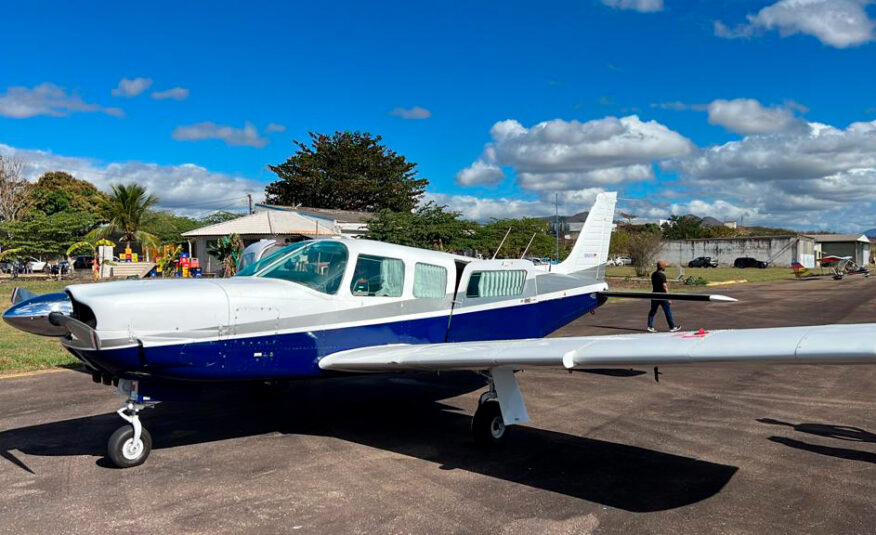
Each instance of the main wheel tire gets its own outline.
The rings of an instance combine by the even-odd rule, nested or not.
[[[116,430],[110,437],[108,441],[107,451],[110,461],[116,466],[120,468],[127,468],[140,465],[148,458],[152,448],[152,441],[151,436],[145,428],[142,428],[140,440],[138,444],[133,444],[133,428],[129,425],[124,425]]]
[[[475,443],[482,447],[495,447],[503,444],[508,433],[508,428],[504,422],[499,403],[495,400],[488,400],[479,406],[472,420],[472,433]]]

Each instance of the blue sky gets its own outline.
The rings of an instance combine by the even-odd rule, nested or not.
[[[166,206],[195,214],[215,208],[241,208],[244,193],[259,193],[274,176],[265,168],[293,154],[292,139],[305,139],[307,131],[363,130],[382,135],[390,147],[419,164],[420,174],[430,180],[430,196],[476,217],[552,213],[554,194],[560,194],[566,213],[584,209],[598,190],[620,190],[623,208],[652,218],[681,212],[806,228],[854,229],[875,227],[876,175],[876,54],[873,25],[876,7],[863,0],[676,1],[672,0],[582,0],[570,2],[361,3],[150,3],[147,7],[94,2],[85,7],[67,2],[23,3],[6,8],[14,20],[0,36],[0,132],[0,150],[27,162],[30,175],[61,167],[104,187],[115,181],[142,180],[154,189]]]

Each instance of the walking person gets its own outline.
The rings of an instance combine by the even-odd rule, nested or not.
[[[662,307],[670,328],[669,332],[676,332],[680,330],[680,326],[675,324],[673,318],[671,310],[671,301],[667,299],[663,300],[652,300],[650,310],[648,316],[648,332],[654,333],[658,332],[654,327],[654,319],[657,312],[658,308]],[[653,293],[669,293],[668,283],[665,271],[667,265],[667,261],[659,260],[657,263],[657,269],[651,274],[652,290]]]

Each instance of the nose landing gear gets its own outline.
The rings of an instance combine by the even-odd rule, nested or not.
[[[128,397],[124,406],[117,411],[118,415],[130,425],[124,425],[117,429],[110,437],[107,444],[107,455],[110,461],[118,468],[127,468],[137,466],[146,461],[152,449],[152,442],[151,435],[142,425],[139,418],[139,414],[143,409],[154,407],[158,402],[142,400],[138,390],[138,381],[121,379],[118,386],[119,393]]]
[[[151,435],[141,424],[138,413],[149,405],[128,401],[125,406],[117,411],[118,415],[132,425],[122,425],[110,436],[107,446],[107,455],[111,462],[119,468],[127,468],[142,464],[148,457],[151,451],[152,445]]]

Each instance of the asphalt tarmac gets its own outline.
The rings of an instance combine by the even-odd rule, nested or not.
[[[144,466],[126,470],[110,469],[103,458],[107,436],[123,422],[114,413],[121,403],[110,388],[92,383],[89,376],[73,371],[0,379],[0,533],[837,533],[875,533],[876,525],[876,366],[739,366],[666,367],[656,383],[651,370],[574,372],[530,369],[519,376],[533,422],[513,429],[507,445],[499,451],[478,451],[469,435],[469,423],[484,381],[470,374],[369,377],[293,383],[282,396],[264,398],[242,388],[216,392],[200,404],[166,403],[142,414],[145,426],[153,433],[154,451]],[[851,277],[843,281],[819,280],[711,288],[741,300],[733,304],[674,303],[675,318],[687,329],[746,328],[816,324],[876,322],[876,280]],[[615,334],[643,329],[649,302],[620,300],[563,328],[556,335]]]

